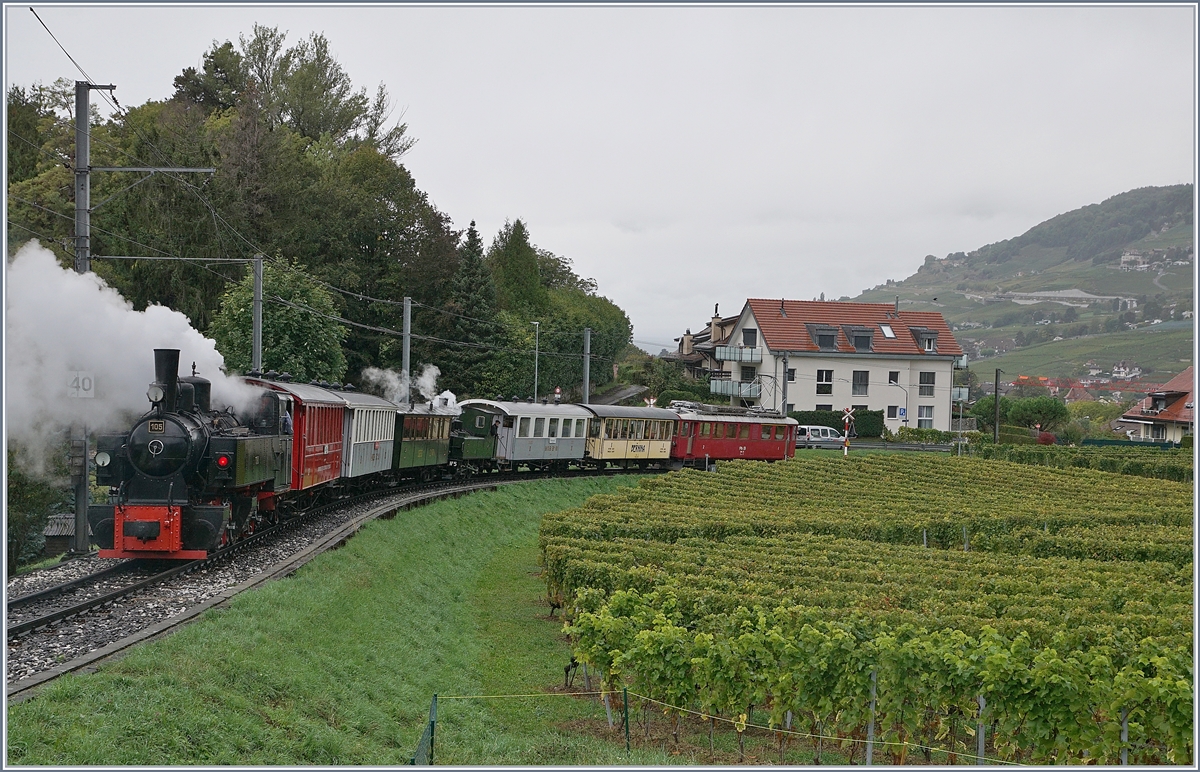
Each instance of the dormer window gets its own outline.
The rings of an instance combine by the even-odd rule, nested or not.
[[[868,334],[854,334],[853,339],[854,347],[857,352],[870,352],[871,348],[872,336]]]
[[[936,353],[936,346],[937,332],[928,328],[914,327],[909,328],[919,349],[927,353]]]
[[[822,351],[837,351],[837,328],[832,326],[819,324],[805,324],[810,337]]]
[[[889,324],[880,324],[879,326],[881,331],[883,335],[886,339],[895,339],[896,335],[892,328]]]

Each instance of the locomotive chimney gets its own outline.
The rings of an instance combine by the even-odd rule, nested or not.
[[[155,380],[164,390],[163,410],[170,412],[176,410],[176,404],[178,373],[180,350],[176,349],[155,349]]]

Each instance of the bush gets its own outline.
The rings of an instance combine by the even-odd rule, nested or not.
[[[1053,433],[1049,432],[1040,432],[1037,437],[1037,444],[1042,445],[1054,445],[1057,439]]]
[[[854,432],[859,437],[881,437],[885,429],[883,410],[875,411],[856,411],[854,415]],[[803,425],[827,426],[842,431],[844,427],[843,413],[839,411],[794,411],[787,414]]]
[[[951,432],[934,429],[926,429],[901,426],[896,435],[898,442],[929,444],[944,444],[953,442],[957,435]]]

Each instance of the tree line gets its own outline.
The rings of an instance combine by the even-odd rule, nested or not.
[[[265,256],[263,366],[304,379],[357,382],[365,367],[401,368],[402,297],[413,300],[411,362],[438,366],[441,386],[464,396],[533,396],[535,334],[540,384],[578,390],[582,375],[583,328],[592,327],[592,382],[598,386],[612,379],[611,363],[631,339],[631,324],[622,309],[599,295],[595,281],[576,275],[571,260],[535,245],[525,220],[510,219],[487,247],[473,223],[461,230],[430,202],[401,161],[416,142],[405,123],[390,120],[393,104],[383,83],[371,94],[355,85],[318,32],[290,45],[279,29],[258,25],[236,43],[214,41],[197,68],[189,67],[174,78],[174,94],[165,99],[118,110],[106,121],[94,109],[89,121],[93,166],[212,167],[213,174],[93,174],[92,253],[184,258],[188,260],[94,260],[92,269],[140,310],[155,302],[178,310],[216,341],[229,369],[246,372],[250,365],[250,267],[241,263],[203,263],[205,259]],[[73,83],[62,78],[53,85],[13,86],[8,92],[9,254],[30,238],[38,238],[68,266],[72,261],[74,132]]]

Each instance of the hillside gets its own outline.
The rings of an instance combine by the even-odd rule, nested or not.
[[[898,295],[902,307],[942,311],[972,362],[1030,375],[1073,376],[1086,374],[1089,360],[1106,372],[1121,359],[1141,367],[1150,380],[1161,381],[1183,370],[1191,360],[1192,342],[1191,325],[1170,325],[1173,334],[1144,337],[1172,320],[1190,319],[1193,308],[1194,261],[1192,185],[1140,188],[1051,218],[1017,237],[939,258],[930,254],[915,275],[866,290],[853,301],[894,302]]]

